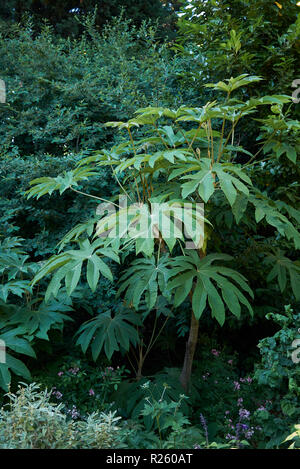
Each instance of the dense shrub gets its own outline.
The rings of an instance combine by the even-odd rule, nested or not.
[[[1,44],[0,48],[1,78],[6,84],[6,104],[0,104],[1,116],[0,178],[1,182],[0,207],[0,224],[2,235],[9,236],[19,230],[25,241],[25,246],[32,256],[45,256],[52,252],[59,239],[75,224],[86,220],[95,208],[95,202],[89,203],[81,196],[74,193],[61,198],[54,195],[38,204],[27,201],[23,194],[34,177],[51,176],[67,170],[80,158],[101,147],[120,142],[121,138],[103,125],[107,120],[127,119],[138,107],[150,105],[178,105],[193,94],[181,84],[180,73],[191,66],[185,58],[176,58],[165,42],[157,42],[155,27],[144,24],[139,28],[134,27],[129,20],[117,19],[98,33],[90,16],[83,20],[85,24],[83,33],[77,40],[63,39],[54,34],[51,27],[45,25],[39,33],[31,19],[19,26],[16,22],[9,31],[0,27]],[[105,169],[100,180],[95,180],[92,193],[98,193],[107,198],[114,194],[118,186]]]
[[[254,377],[257,383],[261,386],[265,399],[265,404],[257,417],[259,418],[264,430],[264,437],[267,442],[266,447],[270,448],[278,446],[291,431],[293,423],[299,420],[300,416],[300,407],[299,403],[300,389],[299,349],[300,337],[300,315],[298,311],[294,312],[290,305],[285,307],[285,312],[280,314],[275,314],[269,313],[267,317],[279,325],[280,329],[272,336],[261,340],[258,345],[261,355],[261,363],[257,364]]]
[[[72,449],[81,448],[98,449],[118,447],[119,439],[117,423],[119,419],[114,413],[93,413],[84,421],[76,422],[62,413],[62,405],[55,405],[50,402],[50,394],[46,391],[41,391],[38,385],[34,383],[27,386],[20,387],[16,394],[9,393],[7,396],[11,402],[0,410],[0,448],[5,449]]]
[[[78,153],[81,149],[96,149],[114,138],[113,133],[104,128],[102,124],[108,120],[127,119],[139,107],[150,105],[177,105],[183,102],[182,94],[186,95],[190,92],[180,85],[178,73],[190,65],[186,59],[175,59],[166,42],[157,42],[155,28],[144,23],[138,30],[128,21],[117,20],[99,33],[94,27],[92,19],[87,17],[84,32],[77,40],[62,39],[54,35],[50,27],[44,26],[40,32],[36,33],[34,25],[30,20],[22,26],[14,25],[10,32],[1,32],[0,60],[2,65],[1,78],[6,82],[7,96],[6,104],[1,106],[1,155],[11,154],[15,156],[41,155],[48,154],[62,156],[72,152]]]

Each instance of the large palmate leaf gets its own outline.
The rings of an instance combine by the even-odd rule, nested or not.
[[[103,348],[108,359],[110,359],[115,351],[119,351],[121,349],[128,351],[131,343],[134,347],[138,343],[139,337],[136,329],[141,323],[139,316],[135,313],[131,311],[123,309],[118,310],[114,315],[111,310],[99,314],[94,318],[88,321],[81,326],[76,334],[78,335],[77,344],[80,345],[84,353],[86,352],[88,347],[91,346],[92,356],[95,361]]]
[[[11,329],[5,328],[0,334],[0,343],[5,345],[5,363],[0,362],[0,387],[8,392],[8,388],[11,381],[11,372],[26,379],[30,379],[31,377],[30,373],[27,367],[20,359],[16,358],[10,353],[11,351],[35,358],[35,353],[30,344],[28,339],[24,338],[25,329],[21,327],[16,327]]]
[[[37,305],[35,301],[31,304],[24,307],[18,307],[15,312],[9,315],[6,322],[6,326],[20,326],[25,328],[26,332],[29,336],[34,336],[45,340],[49,340],[48,333],[50,329],[55,329],[62,330],[64,321],[72,321],[72,319],[64,313],[74,310],[71,306],[65,305],[58,301],[52,300],[48,304],[42,303]]]
[[[247,185],[253,185],[247,174],[243,171],[239,165],[226,163],[212,163],[211,159],[207,158],[201,158],[201,160],[188,161],[186,164],[182,163],[179,168],[171,173],[169,180],[181,174],[194,171],[192,174],[181,176],[181,180],[188,180],[182,186],[182,196],[185,198],[196,191],[204,202],[208,201],[216,189],[220,188],[223,192],[230,205],[233,206],[238,195],[241,193],[248,197],[249,195],[249,189]]]
[[[59,248],[58,252],[61,252],[65,246],[69,244],[71,242],[75,242],[79,240],[85,232],[89,238],[92,234],[94,230],[95,224],[97,223],[98,219],[94,218],[90,218],[87,222],[83,223],[81,223],[72,228],[62,239],[58,244]]]
[[[61,195],[64,192],[72,186],[77,186],[79,181],[85,180],[92,176],[99,174],[95,170],[88,167],[79,167],[71,171],[65,172],[64,174],[56,177],[44,177],[35,179],[30,182],[31,188],[26,191],[28,198],[35,197],[38,199],[42,196],[46,194],[51,195],[54,191],[58,190]]]
[[[279,204],[269,199],[266,195],[262,193],[257,189],[255,189],[254,194],[250,194],[249,198],[249,202],[253,204],[255,208],[255,218],[256,224],[264,220],[270,225],[276,228],[280,234],[290,240],[292,239],[297,250],[300,248],[300,236],[299,232],[291,222],[278,210]],[[296,210],[294,210],[293,214],[294,218],[296,214]],[[286,205],[284,208],[286,211]]]
[[[29,283],[29,281],[21,280],[13,280],[0,285],[0,300],[2,300],[6,303],[9,294],[15,295],[19,297],[22,297],[26,292],[30,293],[32,289]]]
[[[21,238],[6,238],[6,240],[0,242],[0,273],[1,277],[0,292],[0,300],[6,302],[10,294],[21,297],[26,293],[31,293],[31,287],[28,281],[24,279],[27,277],[32,277],[34,273],[38,270],[38,264],[27,262],[29,257],[18,247],[21,245]]]
[[[253,83],[257,82],[262,80],[264,78],[257,76],[251,76],[247,74],[243,74],[241,75],[236,77],[225,80],[225,82],[211,83],[205,84],[206,87],[210,87],[216,90],[224,91],[225,92],[230,93],[240,87]]]
[[[0,274],[6,273],[8,280],[15,279],[18,275],[31,274],[36,271],[36,264],[26,262],[30,256],[22,255],[12,250],[8,251],[4,251],[0,252]]]
[[[163,150],[157,151],[152,154],[144,153],[140,155],[136,155],[130,158],[128,158],[125,154],[122,158],[118,158],[118,162],[114,161],[112,162],[110,155],[104,155],[102,159],[103,165],[105,161],[109,165],[114,165],[114,170],[116,174],[121,173],[128,169],[135,169],[139,172],[147,163],[148,171],[153,168],[157,169],[159,163],[162,167],[164,163],[167,168],[168,162],[173,163],[177,160],[182,161],[186,161],[187,155],[191,155],[191,150],[184,148],[175,148],[173,149]],[[161,141],[156,143],[162,143]]]
[[[11,372],[28,380],[32,378],[29,370],[25,364],[20,360],[14,357],[10,354],[6,352],[6,363],[0,363],[0,387],[6,391],[8,391],[11,380]]]
[[[24,254],[24,252],[21,248],[22,242],[25,239],[18,237],[6,237],[6,238],[0,241],[0,252],[1,256],[5,253],[9,253],[14,252],[18,254]]]
[[[297,301],[300,301],[300,266],[299,261],[292,261],[283,254],[286,254],[282,251],[278,250],[273,254],[269,253],[265,259],[265,263],[272,266],[272,268],[267,277],[267,281],[270,282],[276,278],[278,282],[281,293],[286,289],[288,277],[289,275],[290,283],[291,287]]]
[[[213,265],[215,261],[227,261],[232,259],[232,257],[224,254],[210,254],[202,259],[200,259],[196,251],[188,251],[186,255],[177,257],[171,262],[171,268],[170,279],[167,288],[175,293],[174,300],[174,305],[179,306],[190,293],[192,296],[192,307],[196,318],[199,319],[208,303],[214,318],[218,321],[220,325],[223,325],[225,320],[225,306],[239,319],[241,310],[241,304],[245,305],[251,314],[253,314],[252,308],[247,299],[241,291],[243,290],[253,297],[253,293],[248,285],[244,276],[232,269],[217,265]]]
[[[136,309],[138,309],[143,297],[145,299],[145,303],[150,311],[155,305],[157,301],[159,291],[166,296],[168,296],[166,289],[169,273],[168,265],[169,261],[168,256],[163,256],[157,262],[153,256],[151,259],[144,258],[133,261],[120,280],[121,286],[118,292],[118,296],[126,290],[125,301]]]
[[[204,220],[203,209],[200,204],[185,203],[180,200],[173,200],[162,202],[160,198],[152,198],[147,202],[149,204],[138,203],[127,206],[117,211],[113,209],[112,212],[106,215],[97,223],[96,236],[107,238],[110,240],[120,239],[125,243],[134,243],[136,247],[136,254],[143,253],[148,257],[152,256],[154,249],[154,239],[163,239],[171,251],[175,244],[177,239],[184,240],[185,237],[194,242],[196,246],[201,247],[204,237]]]
[[[67,293],[70,296],[78,285],[81,275],[83,263],[87,261],[86,270],[86,276],[88,284],[93,292],[96,289],[100,274],[112,281],[114,277],[108,265],[101,259],[107,257],[119,263],[119,258],[111,248],[103,248],[103,239],[98,239],[91,244],[87,238],[83,241],[79,241],[79,250],[67,250],[62,254],[52,256],[45,264],[36,275],[32,282],[32,286],[45,276],[56,271],[53,276],[48,286],[45,296],[45,300],[47,303],[51,295],[56,297],[61,287],[61,284],[64,279]]]
[[[282,201],[277,200],[276,203],[275,201],[276,206],[280,212],[285,212],[288,216],[294,220],[300,225],[300,211],[298,210],[294,207]],[[297,198],[296,201],[292,199],[292,202],[297,203]],[[286,188],[284,188],[284,191],[286,191]]]

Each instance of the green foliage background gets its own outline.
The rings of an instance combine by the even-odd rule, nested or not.
[[[201,277],[195,258],[183,271],[177,250],[179,270],[169,286],[168,294],[177,289],[173,303],[163,295],[170,266],[162,254],[159,260],[137,257],[133,249],[121,258],[122,266],[114,262],[114,254],[105,252],[101,279],[93,262],[98,263],[100,250],[83,244],[79,247],[94,258],[80,264],[81,279],[69,238],[65,239],[63,247],[76,267],[54,301],[45,302],[45,293],[49,282],[43,279],[37,288],[29,283],[46,260],[56,252],[57,244],[76,224],[84,224],[93,218],[98,201],[73,191],[56,191],[37,200],[25,197],[31,180],[42,177],[54,178],[73,169],[85,158],[94,157],[100,149],[108,150],[127,143],[126,131],[116,132],[117,122],[127,122],[139,108],[178,109],[182,104],[196,109],[222,95],[220,81],[243,74],[258,75],[262,80],[237,90],[235,98],[242,101],[272,95],[291,95],[293,81],[298,79],[300,23],[299,8],[294,0],[279,2],[227,0],[157,2],[103,2],[87,1],[47,2],[43,0],[10,1],[0,5],[0,78],[6,82],[7,102],[0,104],[0,337],[8,343],[9,363],[0,369],[0,387],[11,379],[13,387],[21,376],[30,382],[32,372],[42,382],[54,386],[62,357],[71,353],[71,362],[83,360],[81,350],[88,356],[81,369],[89,370],[89,381],[83,372],[75,386],[71,373],[66,384],[72,388],[67,402],[81,402],[82,409],[91,409],[86,397],[90,387],[96,389],[99,366],[130,364],[126,351],[137,346],[140,337],[151,344],[151,357],[145,362],[144,373],[149,376],[155,399],[154,408],[172,422],[163,430],[167,445],[171,445],[169,437],[186,428],[187,421],[173,418],[172,401],[181,401],[178,377],[189,329],[190,307],[187,288],[178,291],[178,285],[192,283]],[[299,420],[299,368],[291,366],[288,346],[298,336],[300,273],[298,246],[283,236],[289,222],[299,229],[299,104],[290,102],[282,106],[279,98],[269,106],[261,106],[235,130],[235,163],[244,164],[267,142],[258,156],[264,163],[252,167],[250,175],[261,195],[274,202],[272,208],[286,217],[283,226],[262,202],[250,209],[240,191],[235,201],[229,191],[207,206],[208,213],[217,223],[208,236],[208,252],[218,253],[216,259],[233,260],[230,267],[248,279],[254,298],[249,309],[254,315],[241,314],[235,302],[222,329],[211,318],[209,311],[223,324],[221,303],[202,304],[194,313],[201,317],[199,343],[196,355],[190,402],[182,404],[183,413],[195,424],[192,416],[195,411],[210,415],[209,438],[224,441],[226,431],[223,411],[236,396],[228,384],[216,384],[225,369],[231,383],[255,371],[255,390],[240,392],[251,411],[253,426],[263,426],[264,435],[254,437],[253,447],[278,447]],[[142,406],[143,392],[123,371],[108,379],[107,390],[115,386],[110,403],[105,386],[99,389],[97,404],[102,409],[112,405],[125,419],[131,419],[132,432],[126,433],[127,445],[143,445],[133,435],[142,429],[147,446],[162,444],[155,415]],[[93,196],[115,200],[126,177],[129,149],[117,182],[106,165],[99,166],[95,175],[79,183],[78,190]],[[194,176],[184,176],[182,197],[187,198],[197,190],[207,203],[214,187],[196,188]],[[220,348],[227,359],[237,352],[234,370],[224,363],[216,364],[206,350]],[[152,160],[153,168],[160,168],[163,182],[163,172],[179,155],[162,153]],[[133,129],[134,141],[155,137],[146,125],[146,132],[140,127]],[[159,409],[157,389],[163,389],[166,381],[173,387],[166,390],[165,408]],[[181,137],[165,129],[165,142],[179,148]],[[257,410],[265,394],[274,404],[263,413]],[[182,194],[171,181],[159,187],[158,197],[169,187]],[[210,386],[203,380],[210,363],[213,371]],[[137,253],[151,254],[152,247],[141,245]],[[195,292],[194,306],[201,295],[200,280]],[[186,117],[185,131],[192,131],[193,122]],[[124,284],[116,295],[120,285],[109,281],[112,275]],[[208,145],[199,141],[199,147],[203,153]],[[77,396],[81,381],[85,395]],[[152,347],[153,331],[160,332]],[[213,408],[215,398],[222,402],[217,409]],[[222,120],[213,131],[222,132]],[[219,277],[211,266],[212,279]],[[217,286],[224,296],[224,283]],[[236,276],[234,280],[242,285],[243,279]],[[200,438],[197,432],[188,441]],[[155,308],[155,319],[148,313]],[[271,312],[276,324],[269,322]],[[216,86],[204,87],[210,81]]]

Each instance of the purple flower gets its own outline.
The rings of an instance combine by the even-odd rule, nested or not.
[[[263,406],[261,406],[256,410],[261,411],[266,411],[266,408]]]
[[[232,365],[233,364],[233,360],[231,358],[229,361],[228,359],[228,364]]]
[[[239,398],[237,402],[237,405],[240,406],[241,406],[243,402],[243,398]]]
[[[218,357],[220,354],[220,352],[215,349],[212,349],[211,352],[214,356]]]
[[[240,384],[236,381],[234,381],[234,389],[236,390],[240,390]]]
[[[92,396],[96,395],[95,394],[94,390],[92,389],[89,390],[89,395]]]
[[[64,374],[63,371],[59,371],[61,372],[58,372],[58,376],[62,376]]]
[[[52,390],[52,394],[58,399],[61,399],[63,395],[62,393],[57,390],[57,391]],[[54,388],[52,389],[57,389],[55,388]]]
[[[206,441],[207,447],[208,445],[208,432],[207,423],[205,418],[201,412],[200,417],[200,421],[203,428],[205,432]]]
[[[245,437],[248,439],[250,439],[252,436],[254,432],[253,430],[249,430],[249,431],[245,433]]]
[[[72,419],[77,419],[80,415],[80,414],[75,405],[73,405],[72,409],[70,409],[66,412],[71,415]]]
[[[248,419],[250,415],[250,412],[248,410],[244,409],[240,409],[239,411],[239,415],[241,419]]]

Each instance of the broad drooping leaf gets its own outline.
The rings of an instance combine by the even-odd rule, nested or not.
[[[249,202],[252,203],[255,208],[255,218],[256,224],[264,220],[270,225],[276,228],[280,234],[285,237],[289,240],[293,240],[296,249],[300,249],[300,236],[299,232],[295,227],[278,209],[279,205],[275,202],[268,198],[265,194],[261,193],[258,189],[255,189],[254,193],[249,195]],[[295,209],[293,217],[296,211]]]
[[[29,256],[24,254],[24,253],[19,247],[21,244],[21,239],[17,238],[8,238],[0,243],[0,273],[1,277],[0,290],[0,300],[6,302],[9,295],[14,295],[21,297],[26,293],[31,293],[32,289],[26,277],[31,277],[37,271],[38,267],[37,263],[28,262]]]
[[[9,293],[10,294],[15,295],[19,297],[22,297],[26,292],[30,294],[32,290],[29,281],[21,280],[13,280],[15,281],[10,281],[0,285],[0,300],[7,301]]]
[[[189,174],[181,177],[181,179],[189,181],[182,184],[182,196],[184,198],[197,191],[201,198],[206,203],[219,187],[223,192],[230,205],[233,206],[239,193],[249,197],[249,189],[247,185],[253,185],[247,174],[242,170],[240,166],[236,164],[214,163],[208,158],[203,158],[199,161],[195,160],[194,165],[185,164],[181,164],[181,173],[193,171],[193,174]],[[175,170],[171,175],[169,179],[173,179],[174,175],[178,176],[180,172]]]
[[[36,264],[31,263],[27,261],[29,257],[28,255],[22,255],[12,250],[0,251],[0,274],[6,274],[9,281],[10,280],[15,279],[19,276],[27,274],[31,274],[35,272],[37,267]]]
[[[241,310],[241,304],[245,305],[251,314],[253,314],[252,307],[243,293],[242,290],[246,291],[253,299],[253,293],[248,285],[244,276],[232,269],[222,266],[214,265],[214,261],[229,261],[233,257],[223,254],[210,254],[204,258],[200,259],[196,251],[187,251],[187,255],[176,257],[171,263],[171,267],[170,280],[167,288],[171,290],[175,293],[174,300],[174,305],[179,306],[186,298],[190,294],[192,294],[192,307],[196,318],[199,319],[208,303],[212,313],[212,317],[216,318],[220,325],[224,324],[226,307],[239,319]]]
[[[131,343],[135,347],[139,341],[139,337],[136,328],[136,326],[142,325],[138,314],[128,310],[122,309],[113,314],[111,310],[98,314],[95,318],[88,321],[81,326],[76,334],[78,336],[77,345],[80,345],[84,353],[90,345],[93,358],[95,361],[103,348],[108,359],[110,359],[115,351],[119,351],[121,349],[128,351]]]
[[[45,296],[45,300],[47,303],[52,294],[55,298],[61,288],[61,284],[64,279],[67,293],[70,297],[80,281],[83,263],[87,261],[86,270],[86,276],[87,282],[92,291],[96,290],[100,274],[112,281],[114,277],[108,265],[101,259],[106,257],[111,259],[116,262],[119,262],[119,258],[111,248],[103,248],[103,240],[99,239],[95,241],[91,244],[87,238],[83,241],[79,241],[79,245],[80,249],[66,251],[62,254],[52,256],[35,276],[33,280],[32,286],[45,276],[56,271],[53,276],[48,286]]]
[[[211,83],[205,85],[206,87],[210,87],[216,90],[224,91],[228,93],[230,93],[235,90],[242,86],[261,81],[263,77],[254,76],[250,76],[247,74],[243,74],[241,75],[236,77],[225,80],[225,82]]]
[[[0,387],[8,392],[8,388],[11,381],[11,372],[26,379],[31,379],[30,373],[26,365],[19,359],[13,356],[10,352],[11,351],[31,357],[35,358],[36,357],[35,353],[30,344],[28,339],[22,337],[26,331],[23,327],[15,327],[10,329],[6,327],[3,332],[0,333],[0,345],[5,344],[5,363],[0,362]]]
[[[65,172],[65,173],[54,178],[52,177],[44,177],[35,179],[30,182],[32,187],[26,191],[28,198],[37,197],[37,199],[46,194],[51,195],[54,191],[58,190],[61,195],[64,192],[72,186],[77,186],[79,181],[87,180],[90,177],[98,174],[97,172],[89,167],[84,167],[82,168],[78,167],[72,171]]]
[[[27,335],[37,337],[44,340],[49,340],[48,333],[50,329],[55,329],[62,330],[64,321],[72,321],[72,319],[64,313],[72,311],[72,307],[68,305],[65,305],[58,301],[52,300],[47,304],[43,303],[39,304],[36,302],[32,302],[32,304],[24,307],[20,306],[15,312],[9,315],[6,322],[6,326],[20,326],[25,328]]]
[[[126,291],[125,300],[129,306],[131,304],[136,309],[138,309],[141,301],[144,296],[146,305],[150,311],[155,305],[157,301],[159,291],[166,296],[168,296],[166,288],[169,272],[168,266],[169,260],[167,256],[163,256],[157,262],[154,257],[137,259],[131,263],[125,274],[120,278],[121,287],[119,288],[118,295]]]
[[[286,257],[283,251],[278,250],[273,254],[269,253],[265,260],[265,264],[273,266],[267,277],[267,281],[270,282],[276,278],[278,282],[281,293],[286,289],[288,276],[289,274],[290,284],[293,292],[297,301],[300,301],[300,266],[299,261],[293,261]]]
[[[183,240],[186,238],[193,241],[199,248],[204,238],[204,224],[203,207],[199,204],[185,203],[181,201],[171,200],[166,202],[162,202],[158,199],[152,198],[147,204],[143,203],[132,204],[116,211],[114,209],[100,220],[97,225],[96,232],[96,236],[107,238],[113,240],[118,239],[124,243],[134,243],[136,247],[136,254],[143,253],[148,257],[152,256],[154,249],[155,239],[163,239],[171,251],[175,244],[177,239]]]

